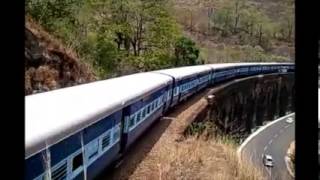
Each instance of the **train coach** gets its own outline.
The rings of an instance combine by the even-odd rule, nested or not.
[[[198,91],[208,86],[209,84],[211,72],[211,68],[205,65],[199,65],[197,66],[192,66],[176,68],[154,71],[152,72],[157,73],[165,75],[172,77],[173,81],[173,96],[171,102],[171,107],[186,99]]]
[[[153,73],[139,73],[132,75],[66,88],[38,94],[32,95],[26,97],[25,132],[25,140],[26,146],[25,159],[25,174],[27,180],[32,179],[41,180],[48,176],[53,180],[60,179],[81,179],[85,176],[89,179],[91,179],[123,153],[129,145],[134,142],[139,135],[158,118],[163,114],[166,105],[168,107],[166,93],[171,88],[172,80],[170,77]]]
[[[49,179],[56,180],[64,179],[68,180],[75,179],[92,179],[118,158],[122,156],[146,129],[167,111],[178,103],[208,86],[234,78],[264,73],[287,72],[294,72],[294,65],[289,63],[228,63],[222,64],[201,65],[168,69],[125,76],[47,92],[31,95],[25,97],[26,107],[25,112],[25,176],[27,180],[38,180]]]

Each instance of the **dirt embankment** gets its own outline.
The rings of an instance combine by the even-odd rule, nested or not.
[[[64,47],[61,42],[49,35],[42,27],[27,16],[26,18],[25,31],[25,95],[48,91],[51,90],[75,85],[90,82],[96,80],[96,76],[93,74],[92,68],[83,62],[81,62],[73,51]]]
[[[161,179],[165,180],[178,179],[212,179],[229,180],[233,179],[238,180],[261,180],[265,179],[259,170],[255,168],[248,163],[240,161],[236,155],[236,146],[226,138],[222,137],[211,138],[207,138],[192,136],[185,136],[184,133],[186,129],[193,120],[197,119],[199,113],[206,109],[207,103],[203,97],[208,91],[196,95],[177,107],[170,113],[152,126],[142,137],[137,143],[133,145],[127,153],[121,165],[117,168],[106,174],[101,176],[100,180],[111,179],[119,180],[130,179]]]

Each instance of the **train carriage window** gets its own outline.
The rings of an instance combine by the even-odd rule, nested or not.
[[[72,165],[72,171],[74,171],[81,167],[83,164],[83,158],[82,153],[81,153],[77,155],[73,158]]]
[[[65,179],[67,175],[67,162],[66,159],[63,163],[62,161],[62,164],[57,167],[56,167],[52,170],[51,179],[54,180],[61,179]],[[43,178],[45,178],[50,179],[48,174],[47,176],[43,176]]]
[[[154,108],[157,109],[157,98],[154,102]]]
[[[134,126],[135,122],[134,124],[134,116],[131,115],[130,117],[129,124],[129,128],[133,126]]]
[[[110,132],[108,132],[106,136],[102,138],[102,148],[103,150],[109,146],[110,142]]]
[[[155,105],[156,110],[158,107],[158,99],[156,99],[154,103]]]
[[[146,109],[144,108],[142,111],[142,118],[146,117],[145,116],[145,113]]]
[[[144,109],[142,107],[140,115],[140,120],[143,120],[144,116],[143,115],[143,111]]]
[[[150,105],[150,112],[154,111],[153,110],[153,102],[151,102]]]
[[[137,118],[136,122],[138,123],[141,119],[141,112],[140,110],[137,114]]]
[[[147,114],[151,113],[150,112],[150,105],[148,105],[147,108]]]
[[[133,116],[134,121],[133,119],[135,125],[137,122],[137,113],[135,112]]]

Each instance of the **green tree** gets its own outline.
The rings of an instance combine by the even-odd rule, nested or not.
[[[197,64],[197,60],[199,56],[199,49],[200,48],[196,47],[195,41],[194,43],[191,39],[184,37],[182,37],[178,39],[175,47],[175,55],[176,57],[175,66],[184,65],[193,65]]]
[[[123,70],[120,66],[132,66],[131,70],[146,70],[172,66],[175,58],[174,49],[177,39],[181,34],[181,30],[177,23],[171,15],[168,0],[90,0],[86,1],[64,0],[29,0],[26,2],[27,12],[51,33],[60,38],[70,47],[74,48],[80,56],[93,65],[98,71],[102,78],[119,74],[124,74]]]

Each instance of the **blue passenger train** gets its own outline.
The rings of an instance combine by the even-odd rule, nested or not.
[[[209,86],[235,78],[270,73],[281,73],[294,72],[294,64],[290,63],[229,63],[225,64],[212,64],[175,68],[130,75],[47,92],[26,96],[25,133],[25,180],[41,180],[48,179],[57,180],[86,179],[91,180],[117,159],[122,156],[146,129],[167,111],[192,95]]]

